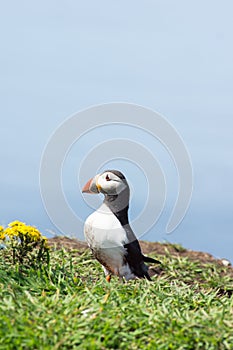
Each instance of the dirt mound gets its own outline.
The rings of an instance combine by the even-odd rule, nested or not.
[[[177,244],[172,244],[153,242],[144,241],[140,241],[140,243],[142,250],[145,255],[148,255],[152,253],[156,255],[168,255],[186,257],[193,261],[197,261],[203,264],[213,263],[221,266],[225,266],[229,268],[229,272],[233,277],[233,269],[230,263],[225,259],[215,259],[211,254],[203,252],[188,250]],[[81,253],[86,249],[88,249],[86,242],[81,241],[67,237],[57,236],[48,240],[51,247],[55,247],[59,249],[63,247],[67,249],[67,250],[71,250],[75,249]]]
[[[81,241],[67,237],[61,236],[58,236],[48,239],[49,243],[50,246],[55,248],[58,249],[65,248],[68,250],[77,250],[82,251],[89,248],[88,247],[86,243],[86,242]]]

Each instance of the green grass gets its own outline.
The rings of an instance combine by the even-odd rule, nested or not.
[[[160,349],[191,349],[210,350],[233,349],[233,296],[228,293],[233,287],[233,281],[226,268],[211,264],[205,265],[190,261],[186,258],[175,258],[168,255],[159,257],[162,263],[163,273],[159,276],[153,276],[153,283],[145,280],[138,280],[122,283],[116,278],[112,278],[110,285],[105,281],[102,270],[98,262],[94,261],[88,251],[80,255],[76,251],[66,252],[61,250],[52,252],[50,266],[43,271],[27,270],[22,273],[3,258],[4,253],[0,251],[0,349]]]

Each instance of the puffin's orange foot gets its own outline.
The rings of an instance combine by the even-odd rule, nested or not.
[[[109,282],[111,281],[111,275],[110,274],[106,276],[106,281]]]

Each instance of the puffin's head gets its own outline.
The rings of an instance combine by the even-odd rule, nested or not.
[[[116,170],[107,170],[102,173],[98,174],[93,178],[89,180],[83,188],[82,191],[84,193],[90,193],[95,194],[100,193],[111,196],[118,195],[125,190],[129,190],[129,187],[124,175],[120,172]]]

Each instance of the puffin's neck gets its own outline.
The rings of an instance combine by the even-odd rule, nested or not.
[[[118,219],[121,223],[122,227],[129,224],[128,218],[129,200],[129,190],[127,189],[118,194],[119,195],[109,195],[105,194],[105,197],[104,202]]]

